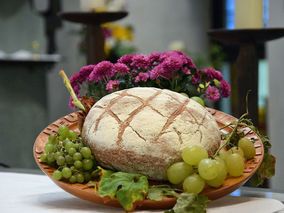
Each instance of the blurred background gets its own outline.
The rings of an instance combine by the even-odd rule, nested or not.
[[[113,61],[125,54],[138,53],[148,54],[152,52],[160,52],[170,50],[181,50],[193,58],[199,68],[212,66],[221,71],[225,79],[230,82],[232,89],[231,97],[218,103],[215,107],[234,116],[237,106],[245,100],[237,97],[236,92],[243,85],[235,80],[237,73],[236,62],[240,48],[240,44],[214,40],[208,35],[208,31],[216,29],[259,28],[284,28],[284,0],[253,0],[255,10],[251,12],[247,10],[247,2],[243,0],[236,2],[232,0],[181,0],[177,1],[165,0],[128,0],[11,0],[9,1],[0,1],[0,159],[1,167],[21,168],[32,169],[37,168],[32,155],[32,146],[37,136],[46,125],[73,111],[68,107],[69,95],[58,73],[62,68],[69,77],[79,71],[80,67],[90,63],[95,63],[103,58]],[[258,83],[258,112],[258,127],[270,137],[272,144],[272,153],[277,157],[276,176],[265,186],[284,189],[284,185],[281,181],[284,177],[284,168],[280,165],[284,162],[282,132],[284,120],[284,71],[283,67],[284,39],[279,35],[277,40],[263,42],[259,42],[256,46],[258,73],[258,79],[252,79]],[[94,19],[83,15],[95,10],[97,12],[115,14],[100,17],[100,23],[96,21],[96,27],[102,28],[104,38],[96,34],[98,29],[94,27],[86,27]],[[259,16],[261,21],[248,18],[243,22],[237,20],[250,13],[253,18]],[[91,45],[104,51],[101,56],[87,48]],[[247,84],[254,84],[248,80]]]

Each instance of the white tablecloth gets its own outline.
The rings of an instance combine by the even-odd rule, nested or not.
[[[122,209],[103,206],[82,200],[64,191],[52,182],[47,176],[41,175],[37,175],[16,173],[0,172],[0,212],[11,213],[32,213],[34,212],[39,213],[46,212],[50,213],[65,212],[71,213],[75,212],[92,213],[124,213]],[[227,196],[216,201],[212,201],[208,208],[208,213],[244,213],[248,212],[267,213],[271,213],[280,209],[284,208],[284,206],[280,201],[273,199],[263,198],[237,197]],[[140,212],[150,212],[148,211],[137,211]],[[162,211],[154,211],[157,212],[164,212]]]

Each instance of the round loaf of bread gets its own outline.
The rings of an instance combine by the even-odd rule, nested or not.
[[[115,92],[100,99],[92,108],[86,117],[82,130],[82,136],[100,164],[107,168],[125,172],[142,174],[153,180],[166,180],[167,176],[166,172],[168,167],[174,163],[182,160],[181,155],[182,149],[190,145],[201,145],[208,151],[209,155],[214,153],[220,145],[220,135],[217,123],[213,117],[204,107],[192,100],[178,93],[168,90],[146,87],[136,87]]]

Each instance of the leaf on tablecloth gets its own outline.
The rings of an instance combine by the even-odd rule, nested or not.
[[[210,201],[207,197],[203,195],[199,195],[192,193],[183,193],[179,195],[176,205],[171,209],[164,212],[167,213],[204,213],[206,212],[206,208]]]

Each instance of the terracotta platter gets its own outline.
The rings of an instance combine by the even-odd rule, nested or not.
[[[76,131],[79,133],[78,126],[78,116],[80,112],[74,112],[59,119],[46,127],[38,136],[34,144],[33,151],[34,157],[36,162],[42,171],[47,175],[60,187],[66,191],[82,199],[105,205],[119,207],[120,205],[116,199],[109,199],[105,197],[104,198],[95,193],[93,188],[90,188],[83,184],[72,184],[62,181],[58,181],[52,178],[52,173],[55,169],[43,163],[41,163],[39,159],[49,135],[57,132],[58,127],[63,124]],[[256,149],[256,154],[254,158],[246,162],[244,172],[242,176],[236,178],[232,177],[227,178],[222,186],[216,189],[208,186],[203,190],[202,194],[205,194],[209,199],[214,200],[224,196],[234,191],[246,182],[256,171],[259,167],[263,159],[264,153],[264,148],[261,140],[258,135],[248,128],[242,128],[247,138],[254,139],[255,141],[254,145]],[[168,209],[175,205],[176,199],[164,197],[162,201],[145,200],[137,203],[137,208],[150,209]],[[213,115],[220,127],[221,127],[237,119],[229,115],[217,110],[208,108],[207,110]],[[229,127],[222,131],[229,132],[233,129]]]

